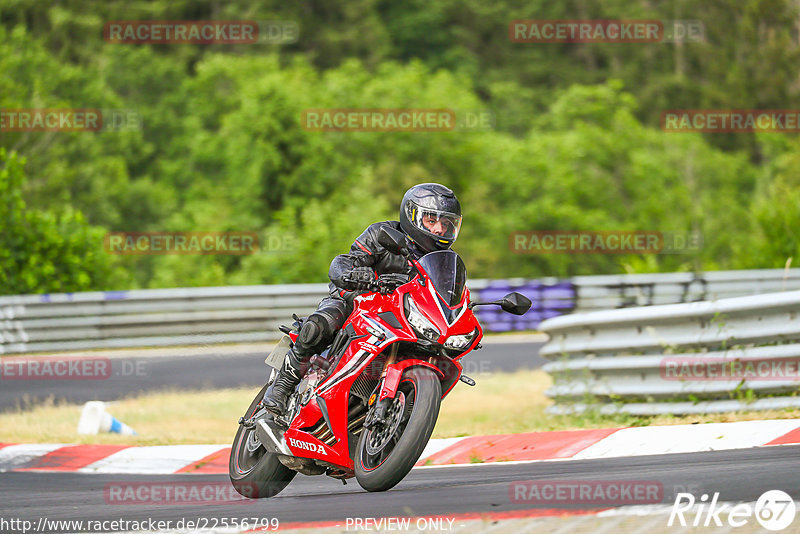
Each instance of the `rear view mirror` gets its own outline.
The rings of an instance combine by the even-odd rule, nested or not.
[[[529,310],[532,304],[531,300],[520,293],[516,292],[512,292],[503,297],[500,302],[501,308],[505,311],[517,315],[523,315]]]
[[[389,251],[395,254],[408,255],[408,251],[406,247],[405,238],[405,234],[393,228],[384,227],[381,228],[378,238],[378,243]]]

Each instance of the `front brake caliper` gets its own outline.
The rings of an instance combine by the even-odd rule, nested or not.
[[[386,423],[386,414],[393,400],[392,398],[386,398],[377,402],[377,403],[368,416],[364,424],[365,428],[370,428],[377,425]]]

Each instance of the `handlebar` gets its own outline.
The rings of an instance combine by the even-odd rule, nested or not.
[[[380,275],[377,279],[373,278],[367,271],[353,271],[344,280],[354,284],[356,290],[361,289],[387,294],[393,291],[400,285],[407,283],[410,279],[409,274],[395,273],[388,273]]]
[[[378,277],[377,284],[378,290],[383,294],[387,294],[393,291],[399,286],[404,284],[410,281],[410,277],[408,274],[396,273],[386,273]]]

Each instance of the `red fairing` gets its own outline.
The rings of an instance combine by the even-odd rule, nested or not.
[[[428,362],[414,358],[410,358],[390,365],[387,368],[386,376],[383,383],[378,400],[382,400],[386,398],[394,398],[404,370],[410,367],[426,367],[431,369],[442,378],[446,378],[444,374],[439,368]]]
[[[287,446],[294,455],[324,461],[334,468],[350,474],[354,468],[348,428],[348,410],[351,406],[351,390],[358,377],[363,375],[369,384],[377,382],[375,401],[385,398],[393,398],[404,371],[415,366],[431,368],[437,374],[442,385],[443,398],[456,385],[463,369],[458,360],[475,347],[482,337],[482,330],[472,311],[468,309],[469,291],[465,290],[460,303],[449,310],[456,310],[453,324],[449,324],[440,308],[445,305],[442,299],[438,299],[432,283],[419,276],[386,295],[374,291],[354,298],[354,311],[343,328],[352,327],[353,334],[341,358],[336,359],[323,380],[318,383],[284,435]],[[408,293],[422,314],[442,333],[433,343],[419,336],[409,323],[404,308],[404,299]],[[474,332],[474,336],[464,351],[451,357],[441,347],[450,336],[470,334]],[[310,433],[327,424],[326,414],[334,440],[329,446]],[[392,346],[405,341],[394,364],[385,365]],[[429,346],[435,355],[415,348],[417,342]],[[387,312],[393,312],[395,321],[390,317],[378,315]],[[297,333],[291,333],[292,341],[296,341]],[[330,441],[324,431],[319,436]]]

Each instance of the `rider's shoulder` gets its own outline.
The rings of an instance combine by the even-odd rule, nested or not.
[[[383,250],[378,241],[378,237],[380,233],[381,228],[386,227],[390,227],[399,230],[401,229],[399,221],[391,221],[381,221],[370,224],[361,234],[356,240],[353,246],[356,247],[369,249],[371,251],[378,252]]]
[[[373,229],[374,230],[378,230],[385,226],[390,226],[393,228],[400,229],[400,221],[390,220],[388,221],[382,221],[373,223],[367,227],[367,230]]]
[[[400,225],[399,221],[393,221],[382,221],[373,223],[368,226],[362,233],[360,237],[368,237],[376,239],[382,227],[387,227],[387,226],[395,229],[400,230]]]

